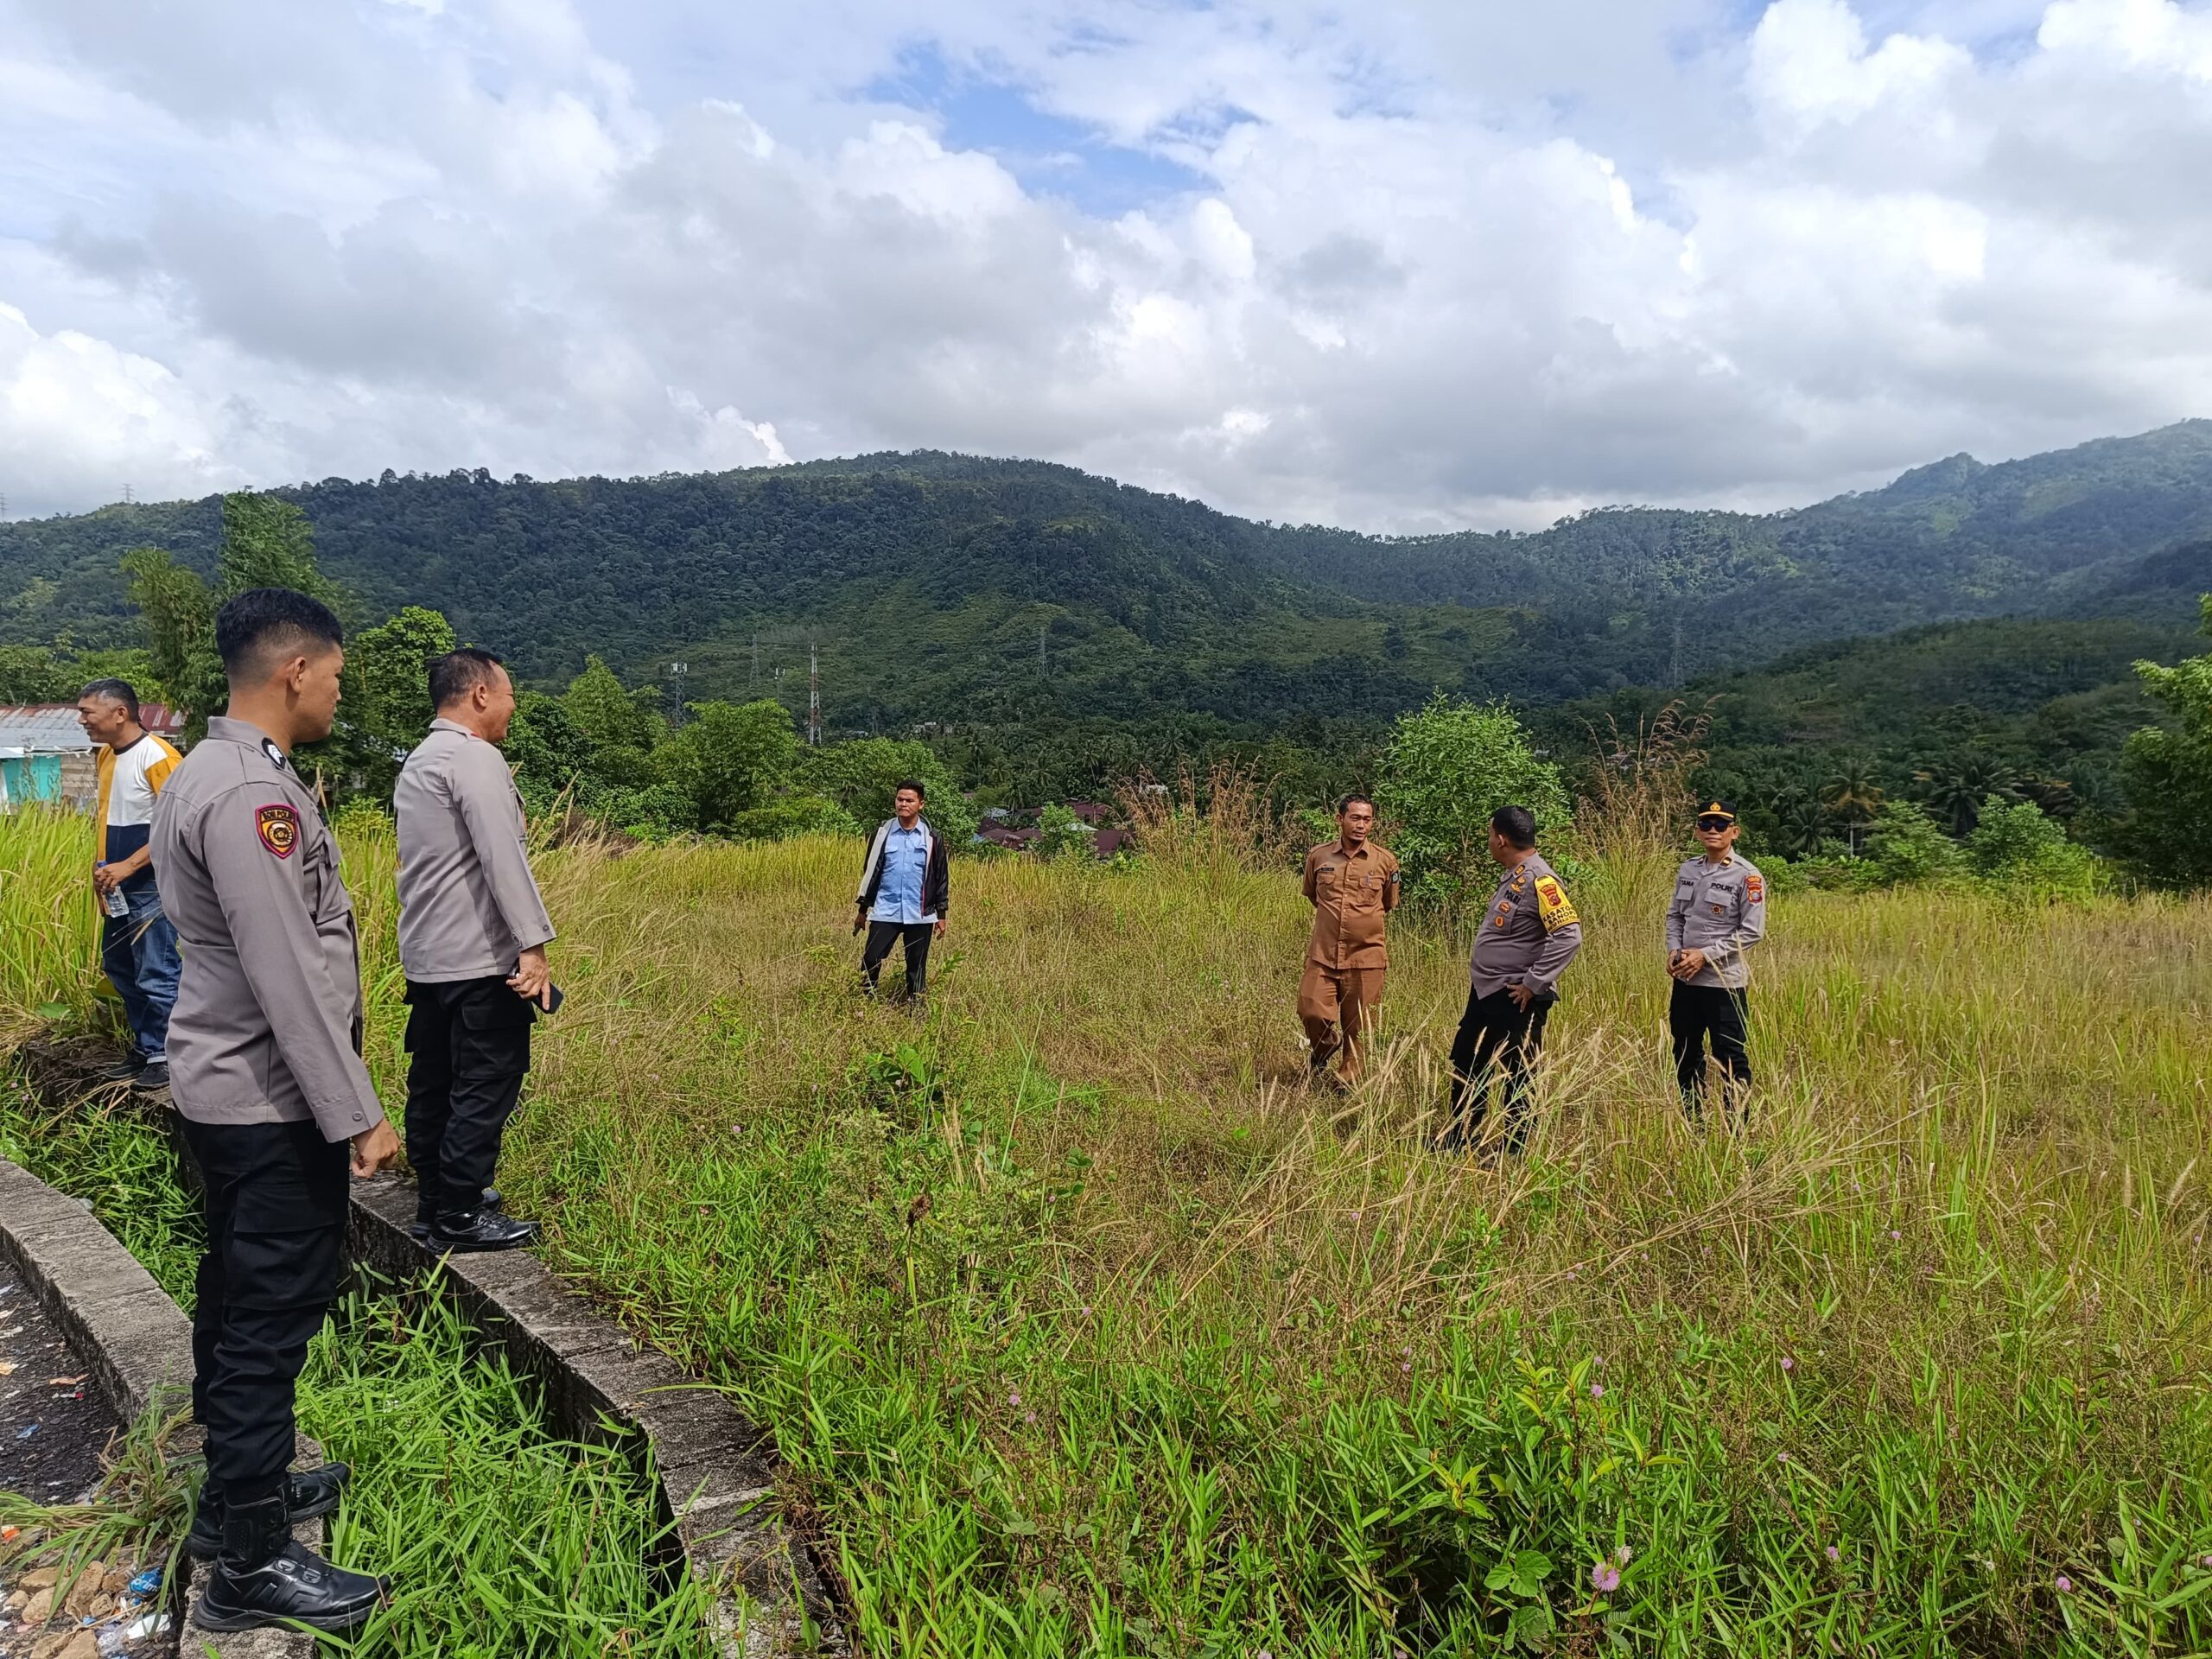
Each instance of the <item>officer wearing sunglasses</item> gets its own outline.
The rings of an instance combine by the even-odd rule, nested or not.
[[[1739,1124],[1747,1113],[1745,1100],[1753,1077],[1746,1047],[1747,950],[1763,938],[1765,928],[1765,883],[1758,868],[1732,850],[1740,830],[1732,804],[1714,798],[1701,808],[1694,826],[1703,853],[1681,863],[1665,923],[1669,973],[1674,981],[1669,1018],[1684,1112],[1694,1122],[1699,1119],[1707,1090],[1707,1044],[1723,1077],[1721,1094],[1724,1115]]]

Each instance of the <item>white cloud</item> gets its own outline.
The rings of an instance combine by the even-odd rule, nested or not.
[[[0,0],[0,481],[18,512],[96,505],[127,479],[142,493],[402,468],[624,474],[923,446],[1052,456],[1262,515],[1402,528],[1545,519],[1592,500],[1801,501],[1961,448],[2007,454],[2212,409],[2212,225],[2186,210],[2212,162],[2212,8],[2147,0],[1776,0],[1745,29],[1724,0],[1573,0],[1529,9],[1420,0],[1230,0],[1204,9],[1153,0],[946,0],[925,18],[889,0],[838,0],[733,18],[725,6],[580,7],[553,0],[397,0],[346,9],[221,0],[181,13],[111,0]],[[1135,207],[1087,207],[1081,132],[1175,163]],[[918,49],[997,105],[908,108],[878,83]]]

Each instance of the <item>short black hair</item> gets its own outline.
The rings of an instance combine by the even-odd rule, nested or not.
[[[911,790],[922,800],[926,801],[926,789],[925,785],[918,779],[908,779],[900,782],[895,787],[893,792],[894,802],[898,793]]]
[[[1372,798],[1363,793],[1351,792],[1341,797],[1337,805],[1337,816],[1340,818],[1348,812],[1351,805],[1357,804],[1368,804],[1371,811],[1376,810]]]
[[[122,704],[133,723],[138,723],[141,718],[140,701],[134,687],[126,680],[110,677],[94,680],[85,685],[79,692],[79,700],[88,697],[96,697]]]
[[[467,695],[479,684],[490,684],[493,679],[493,670],[503,665],[503,659],[491,651],[466,645],[431,659],[428,670],[429,692],[434,709],[442,709]]]
[[[310,595],[288,588],[261,588],[242,591],[222,605],[215,619],[215,642],[227,677],[234,685],[266,676],[282,653],[296,652],[301,647],[335,649],[343,645],[343,626],[329,607]]]
[[[1509,804],[1494,810],[1490,821],[1491,828],[1504,838],[1509,844],[1518,849],[1533,849],[1536,840],[1536,823],[1534,813],[1527,807],[1516,804]]]

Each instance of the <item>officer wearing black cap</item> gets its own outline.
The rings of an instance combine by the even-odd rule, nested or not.
[[[1740,830],[1733,806],[1722,799],[1708,798],[1700,810],[1694,828],[1704,853],[1681,864],[1666,922],[1669,971],[1674,981],[1669,1018],[1684,1112],[1694,1122],[1699,1118],[1707,1084],[1706,1045],[1709,1038],[1713,1060],[1723,1072],[1723,1113],[1740,1120],[1752,1076],[1746,1045],[1747,950],[1763,939],[1765,928],[1765,884],[1758,868],[1732,851]]]
[[[338,844],[290,759],[295,746],[327,736],[334,721],[344,656],[339,620],[315,598],[286,588],[255,588],[232,597],[216,615],[214,634],[229,683],[229,707],[178,766],[156,804],[151,845],[162,901],[182,942],[182,976],[169,1028],[171,1090],[183,1137],[201,1172],[207,1237],[196,1281],[194,1414],[204,1428],[207,1470],[188,1548],[214,1560],[191,1618],[201,1630],[234,1631],[292,1624],[342,1634],[364,1624],[386,1594],[383,1580],[332,1565],[291,1539],[291,1522],[338,1508],[345,1465],[293,1475],[295,1382],[336,1290],[346,1217],[348,1171],[365,1178],[396,1160],[400,1149],[361,1058],[363,1001],[353,909],[340,872]]]

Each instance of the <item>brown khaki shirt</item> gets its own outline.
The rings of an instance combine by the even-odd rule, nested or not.
[[[1389,964],[1384,931],[1387,913],[1397,906],[1401,893],[1399,863],[1392,853],[1370,841],[1355,852],[1347,852],[1340,840],[1312,848],[1305,861],[1303,892],[1315,909],[1307,962],[1336,969],[1385,968]]]
[[[521,950],[548,944],[556,936],[530,868],[524,807],[499,748],[455,722],[438,718],[404,763],[394,791],[397,849],[398,945],[404,974],[413,982],[447,982],[512,975]]]
[[[343,1141],[379,1122],[384,1116],[360,1054],[363,1003],[353,909],[340,874],[339,849],[312,793],[274,742],[251,723],[219,717],[178,766],[157,800],[152,831],[153,867],[165,912],[179,935],[183,964],[168,1040],[172,1100],[186,1119],[217,1125],[315,1120],[327,1141]]]

